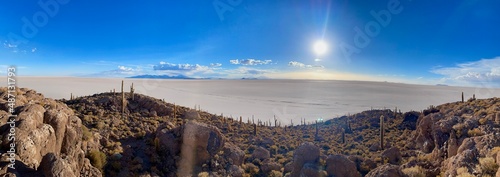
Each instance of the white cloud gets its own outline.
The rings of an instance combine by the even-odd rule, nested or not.
[[[121,66],[117,66],[117,69],[110,70],[97,73],[88,75],[84,75],[84,76],[95,77],[128,77],[132,76],[139,75],[143,74],[142,69],[138,67],[136,68],[128,67],[120,65]]]
[[[210,66],[213,67],[220,67],[223,65],[220,63],[210,63]]]
[[[230,60],[230,63],[236,65],[240,64],[243,65],[262,65],[271,64],[272,62],[272,60],[264,60],[248,59],[242,59],[240,60],[236,59],[234,60]]]
[[[324,66],[320,65],[307,65],[303,63],[295,61],[290,61],[288,64],[289,66],[299,68],[324,68]]]
[[[129,67],[122,66],[118,66],[119,70],[122,71],[128,72],[133,71],[134,71],[134,69]]]
[[[444,76],[441,80],[452,82],[469,85],[473,84],[494,85],[499,85],[500,81],[500,56],[492,59],[483,59],[476,61],[458,64],[453,67],[441,67],[431,70],[432,73],[438,74]]]
[[[30,51],[33,53],[37,51],[37,48],[34,48]]]
[[[154,70],[161,71],[205,71],[210,69],[210,67],[197,64],[175,64],[161,61],[159,65],[154,65],[153,68]]]

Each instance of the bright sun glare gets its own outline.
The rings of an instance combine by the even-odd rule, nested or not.
[[[315,42],[313,47],[315,54],[319,56],[322,55],[327,52],[328,46],[328,45],[325,41],[321,40],[319,40]]]

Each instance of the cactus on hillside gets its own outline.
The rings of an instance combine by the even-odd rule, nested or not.
[[[463,91],[461,97],[462,95],[462,103],[464,103],[464,93]]]
[[[495,118],[495,122],[500,125],[500,112],[497,112]]]
[[[315,124],[315,129],[316,127],[315,135],[317,138],[319,131],[318,122],[316,119]]]
[[[343,145],[345,142],[345,131],[342,127],[341,132],[342,134],[341,141]]]
[[[175,103],[174,102],[173,114],[173,118],[176,119],[176,115],[178,115],[176,113],[177,107]]]
[[[253,124],[253,129],[254,127],[253,133],[255,137],[257,134],[257,125],[255,124]]]
[[[382,114],[380,117],[380,146],[383,151],[384,149],[384,130],[385,132],[384,125],[384,117]]]
[[[134,100],[134,91],[135,91],[133,83],[132,84],[130,88],[131,99]]]
[[[125,98],[123,86],[124,86],[124,81],[122,80],[121,86],[122,100],[122,118],[124,117],[125,109]]]

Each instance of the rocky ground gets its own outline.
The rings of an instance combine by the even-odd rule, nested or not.
[[[430,107],[425,111],[401,113],[397,110],[371,110],[318,123],[294,123],[275,122],[273,118],[251,119],[230,118],[184,107],[176,106],[165,101],[139,94],[125,93],[125,109],[122,115],[122,93],[104,93],[67,100],[54,100],[28,89],[18,89],[15,107],[18,117],[16,125],[16,170],[7,169],[9,162],[6,153],[9,149],[7,118],[8,103],[6,99],[0,99],[0,124],[1,144],[0,175],[43,176],[319,176],[500,176],[500,98],[494,98],[451,103]],[[0,97],[5,98],[6,88],[0,88]]]

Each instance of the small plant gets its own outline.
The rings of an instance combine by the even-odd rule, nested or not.
[[[269,173],[269,177],[282,177],[283,176],[281,172],[274,170],[273,170]]]
[[[413,166],[415,167],[406,168],[401,171],[406,174],[409,177],[425,177],[426,175],[425,176],[425,171],[422,167],[418,166]]]
[[[82,125],[83,139],[84,140],[86,141],[91,139],[92,138],[92,134],[87,127]]]
[[[473,175],[469,173],[467,168],[465,167],[461,167],[457,169],[457,177],[474,177]]]
[[[472,137],[479,136],[483,135],[483,133],[479,128],[475,128],[471,130],[470,130],[467,132],[469,137]]]
[[[202,172],[198,174],[198,177],[209,177],[210,176],[208,172]]]
[[[491,157],[487,157],[483,158],[480,158],[479,161],[479,165],[477,165],[476,169],[478,169],[484,177],[485,176],[494,176],[498,168],[498,164],[495,163],[495,159],[494,159]]]
[[[88,155],[88,157],[92,165],[97,168],[102,172],[103,172],[103,167],[106,165],[107,161],[107,157],[104,153],[97,150],[92,150]]]

